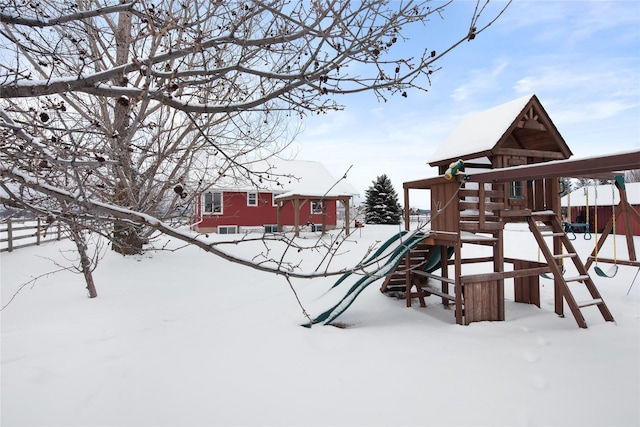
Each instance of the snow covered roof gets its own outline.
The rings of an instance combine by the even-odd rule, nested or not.
[[[475,113],[465,117],[428,161],[431,163],[476,153],[481,153],[492,149],[501,138],[534,95],[530,94],[481,112]]]
[[[569,200],[569,195],[562,196],[561,203],[563,207],[570,205],[574,207],[587,205],[587,196],[589,206],[610,206],[619,204],[620,200],[619,192],[617,188],[612,189],[612,184],[603,184],[601,185],[593,185],[579,188],[571,192]],[[628,202],[634,206],[640,206],[640,183],[635,182],[633,183],[625,183],[626,193]]]
[[[492,108],[472,114],[464,118],[436,151],[431,158],[428,163],[433,166],[461,158],[465,160],[481,158],[490,154],[499,144],[509,148],[559,151],[563,153],[562,157],[567,158],[572,154],[535,95],[530,94]],[[507,141],[515,132],[519,132],[515,141]],[[536,144],[536,147],[526,147],[527,144]]]
[[[278,193],[281,197],[297,195],[316,197],[327,197],[354,196],[360,194],[352,185],[343,179],[339,181],[328,171],[324,165],[316,161],[274,159],[255,163],[249,166],[251,170],[263,177],[262,182],[252,182],[248,178],[235,178],[217,182],[216,188],[229,191],[253,191],[260,190]]]

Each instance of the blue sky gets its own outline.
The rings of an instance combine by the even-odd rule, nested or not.
[[[298,160],[320,160],[338,178],[353,164],[348,180],[363,194],[377,176],[385,174],[392,180],[402,204],[402,182],[435,176],[437,171],[426,163],[464,115],[487,109],[527,94],[535,93],[577,158],[640,149],[640,1],[520,1],[516,0],[497,22],[471,42],[465,42],[440,61],[441,69],[432,76],[432,85],[428,92],[411,91],[408,98],[394,97],[384,103],[377,100],[373,93],[340,98],[346,110],[305,119],[303,132],[297,137]],[[417,28],[410,33],[411,41],[404,49],[437,49],[456,39],[468,24],[475,1],[456,1],[443,20],[435,18],[431,25]],[[426,207],[426,203],[421,203],[412,196],[412,206]],[[505,4],[497,2],[494,8]]]

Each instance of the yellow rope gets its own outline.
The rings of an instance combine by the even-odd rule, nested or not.
[[[597,199],[597,186],[598,185],[594,186],[595,196],[595,213],[594,211],[595,218],[594,233],[595,231],[594,237],[595,235],[595,264],[597,267],[598,261],[598,215],[597,208],[598,210]],[[587,206],[588,204],[588,196],[587,198]],[[587,213],[587,218],[588,218],[588,214]],[[587,211],[588,213],[588,209],[587,207]]]
[[[617,260],[617,256],[616,233],[616,226],[615,205],[615,196],[614,185],[612,181],[612,223],[613,241],[614,247],[613,251],[614,255],[614,264],[615,264]]]

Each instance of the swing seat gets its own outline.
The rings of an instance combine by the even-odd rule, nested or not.
[[[617,264],[613,264],[607,271],[607,272],[603,271],[600,267],[596,265],[594,268],[594,270],[598,276],[603,277],[612,278],[616,275],[618,270],[618,266]]]
[[[541,275],[540,273],[540,277],[547,279],[553,280],[554,279],[553,274],[542,273]],[[565,269],[563,266],[562,271],[562,275],[566,274],[565,273]]]

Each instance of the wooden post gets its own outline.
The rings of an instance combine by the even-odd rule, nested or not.
[[[405,289],[406,307],[411,307],[412,305],[411,296],[411,292],[413,284],[411,281],[410,255],[408,252],[405,256]],[[415,285],[418,287],[421,285],[417,284]]]
[[[631,217],[632,215],[637,222],[640,222],[640,215],[629,203],[627,197],[626,190],[619,185],[616,180],[616,186],[619,190],[620,200],[619,206],[623,206],[622,212],[621,212],[615,217],[616,221],[623,212],[624,214],[625,233],[629,258],[632,261],[636,261],[636,255],[633,235],[631,225]]]
[[[548,178],[543,180],[545,181],[546,196],[547,202],[544,208],[552,210],[558,217],[561,224],[562,224],[562,214],[559,190],[559,181],[555,178]],[[554,288],[555,312],[560,316],[564,317],[564,298],[561,289],[565,284],[563,278],[554,274]],[[558,255],[562,253],[563,247],[561,236],[553,236],[553,251],[554,255]],[[555,265],[562,266],[562,261],[558,259]],[[561,272],[562,268],[563,267],[559,267]]]
[[[485,192],[485,187],[484,183],[478,183],[478,225],[480,229],[484,228],[485,224],[486,207]]]
[[[455,261],[454,259],[455,267],[455,301],[456,305],[455,310],[456,323],[460,325],[466,324],[463,320],[463,295],[461,279],[462,274],[461,259],[461,244],[459,240],[453,244],[455,244]]]
[[[325,200],[321,200],[320,203],[321,203],[322,219],[322,228],[321,235],[324,235],[326,232],[326,204],[327,204]]]
[[[41,218],[38,217],[37,219],[36,232],[36,245],[40,245],[40,238],[41,232],[40,234],[41,226]]]
[[[282,232],[283,231],[282,226],[281,211],[283,207],[285,202],[278,200],[277,203],[277,230],[278,232]]]
[[[300,206],[300,202],[299,198],[295,197],[293,201],[294,213],[294,223],[295,237],[299,237],[300,223],[300,214],[299,210]]]
[[[448,276],[448,246],[440,246],[440,254],[441,276],[446,279]],[[449,283],[444,280],[441,283],[441,288],[442,292],[448,294],[449,292]],[[449,299],[442,297],[442,305],[449,306]]]
[[[503,236],[503,230],[501,229],[494,233],[496,240],[493,244],[494,268],[494,272],[504,272],[504,259]],[[504,289],[504,278],[500,278],[496,283],[497,289],[497,294],[496,298],[497,300],[498,320],[505,321]]]
[[[341,200],[345,208],[345,234],[348,236],[350,233],[350,202],[350,198],[346,198],[346,199]]]
[[[408,188],[404,188],[404,214],[405,226],[405,230],[408,231],[410,230],[410,215],[409,210],[410,212],[409,197],[409,190]]]

